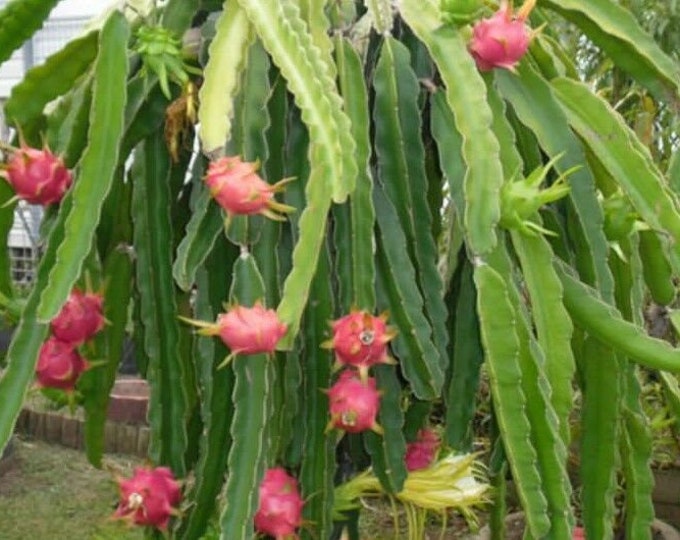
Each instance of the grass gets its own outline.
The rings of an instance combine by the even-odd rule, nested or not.
[[[8,469],[4,474],[0,470],[0,506],[2,513],[0,520],[0,540],[25,540],[29,539],[52,540],[143,540],[144,536],[141,530],[127,527],[124,523],[110,519],[118,500],[117,488],[111,472],[94,469],[87,461],[82,452],[38,441],[16,438]],[[363,540],[395,540],[394,523],[389,504],[385,500],[365,501],[360,520],[361,536]],[[472,538],[462,518],[452,513],[449,517],[443,538],[447,540]],[[128,475],[138,460],[121,456],[107,456],[106,461],[122,474]],[[441,539],[441,522],[434,518],[429,520],[424,540]],[[404,515],[400,512],[400,540],[406,539]]]
[[[96,469],[89,465],[81,452],[36,441],[16,439],[15,449],[9,469],[0,478],[0,507],[2,511],[0,522],[0,538],[4,540],[26,540],[32,538],[50,540],[142,540],[143,535],[140,530],[131,529],[122,523],[110,519],[117,503],[117,489],[111,473]],[[116,467],[129,471],[135,463],[121,456],[110,459]]]

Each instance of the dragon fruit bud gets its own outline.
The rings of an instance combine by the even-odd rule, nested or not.
[[[171,516],[177,514],[177,507],[182,499],[179,485],[170,469],[166,467],[146,468],[135,468],[132,478],[118,480],[120,496],[120,502],[114,514],[115,518],[126,519],[137,525],[154,527],[163,530],[167,529],[168,523]]]
[[[255,528],[261,533],[271,536],[277,540],[297,539],[295,531],[302,523],[302,510],[304,503],[299,493],[297,481],[282,468],[276,467],[267,470],[259,488],[259,506],[254,519]]]
[[[480,71],[488,71],[494,68],[498,67],[512,70],[526,52],[533,37],[532,31],[525,25],[525,21],[537,0],[527,0],[516,14],[513,14],[511,2],[504,0],[496,13],[488,19],[484,19],[475,24],[469,49]]]
[[[370,376],[364,383],[353,370],[345,370],[340,375],[337,381],[327,392],[329,399],[329,406],[331,418],[327,429],[335,428],[352,433],[358,433],[370,429],[378,433],[382,433],[382,428],[376,420],[380,404],[380,394],[376,388],[376,380]]]
[[[88,362],[81,357],[71,344],[63,342],[51,336],[41,347],[36,368],[36,375],[39,386],[46,388],[52,388],[64,390],[70,392],[74,390],[76,383],[82,372],[88,368]]]
[[[91,338],[103,328],[106,322],[103,313],[103,298],[100,294],[92,293],[84,293],[75,288],[70,294],[66,302],[59,313],[51,322],[52,334],[61,341],[77,346]]]
[[[275,349],[278,342],[286,332],[288,326],[281,321],[274,310],[264,308],[259,302],[252,307],[248,307],[237,305],[233,307],[227,312],[219,315],[215,324],[206,324],[194,321],[188,321],[205,327],[198,332],[204,335],[218,335],[226,345],[230,348],[232,355],[240,354],[247,355],[263,353],[272,353]]]
[[[8,162],[1,173],[12,187],[18,197],[32,204],[47,205],[60,201],[72,182],[72,174],[65,166],[62,159],[55,155],[47,148],[40,150],[23,145],[19,148],[14,150]]]
[[[339,364],[359,368],[362,380],[366,380],[369,368],[373,365],[380,363],[392,363],[387,351],[387,343],[395,336],[395,332],[386,325],[386,315],[376,317],[365,311],[352,311],[351,313],[337,320],[332,323],[333,338],[325,343],[325,347],[333,348]]]
[[[416,440],[407,444],[405,459],[406,467],[408,471],[412,471],[427,468],[434,462],[441,443],[439,436],[433,429],[425,428],[418,431]]]
[[[284,186],[291,179],[285,179],[271,186],[257,174],[258,163],[246,162],[237,157],[224,157],[212,162],[209,166],[205,181],[210,190],[211,194],[222,208],[226,211],[229,218],[234,215],[249,215],[260,214],[275,220],[284,220],[282,216],[276,212],[285,213],[294,211],[294,208],[278,202],[274,199],[274,193],[282,190]]]

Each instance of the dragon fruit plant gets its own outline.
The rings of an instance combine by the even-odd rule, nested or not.
[[[300,539],[357,538],[358,500],[367,489],[408,505],[412,516],[456,509],[472,519],[479,504],[490,499],[493,525],[503,523],[505,478],[513,478],[532,538],[571,539],[576,522],[567,463],[581,463],[580,516],[587,538],[611,538],[616,500],[624,500],[627,537],[646,538],[651,518],[650,438],[639,397],[638,366],[657,371],[676,395],[669,372],[680,371],[680,351],[646,335],[641,319],[647,297],[663,305],[674,303],[680,268],[680,159],[656,159],[661,147],[629,114],[634,107],[675,112],[680,102],[679,68],[616,0],[371,0],[133,0],[121,3],[17,83],[4,107],[4,116],[21,137],[8,142],[0,187],[0,310],[17,310],[6,243],[17,198],[46,206],[40,265],[0,373],[0,449],[9,440],[28,388],[34,384],[78,390],[84,412],[86,455],[101,467],[107,402],[127,335],[134,339],[138,369],[150,384],[148,467],[121,483],[121,502],[114,514],[158,537],[199,540],[209,529],[225,540],[249,540],[257,534]],[[591,90],[559,36],[564,28],[591,41],[634,86],[627,96]],[[59,0],[10,0],[0,11],[0,61],[6,60],[46,19]],[[477,454],[476,396],[483,376],[493,402],[487,453]],[[86,275],[102,287],[100,298],[83,293]],[[450,490],[451,480],[462,469],[468,490]],[[579,422],[580,446],[570,441],[573,420]],[[105,361],[91,370],[85,357]],[[353,511],[333,512],[344,500]]]

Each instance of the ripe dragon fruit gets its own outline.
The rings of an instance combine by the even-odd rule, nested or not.
[[[36,368],[36,376],[39,387],[52,388],[73,392],[76,383],[82,372],[88,368],[88,362],[79,355],[72,345],[51,337],[41,347]]]
[[[368,369],[373,365],[381,363],[392,363],[387,350],[387,344],[397,333],[386,325],[386,315],[374,316],[365,311],[352,311],[351,313],[340,318],[332,323],[333,338],[322,345],[334,349],[337,361],[341,365],[345,365],[358,368],[362,381],[366,380],[368,376]]]
[[[62,159],[54,154],[46,147],[41,150],[26,146],[22,143],[21,148],[14,149],[9,160],[1,174],[13,188],[17,197],[33,204],[37,204],[46,206],[60,201],[72,182],[72,174],[65,166]]]
[[[526,0],[520,9],[513,16],[512,3],[507,0],[503,0],[498,11],[488,19],[484,19],[476,23],[473,28],[473,36],[468,48],[474,59],[480,71],[488,71],[498,67],[512,70],[527,51],[534,34],[525,24],[526,19],[536,3],[536,0]]]
[[[408,471],[412,471],[427,468],[435,461],[441,442],[437,433],[433,430],[429,428],[419,430],[416,440],[407,444],[405,459],[406,467]]]
[[[256,173],[259,164],[255,162],[243,162],[237,155],[235,157],[224,157],[212,162],[209,166],[205,181],[210,190],[211,194],[222,208],[227,212],[228,219],[235,215],[251,215],[260,214],[275,220],[284,220],[282,216],[276,212],[285,213],[295,211],[293,207],[277,202],[274,198],[274,193],[281,191],[291,179],[285,179],[271,186]]]
[[[177,508],[181,499],[180,487],[169,468],[165,467],[147,468],[135,468],[132,478],[118,480],[120,496],[120,501],[113,518],[125,519],[137,525],[154,527],[163,530],[167,529],[170,518],[178,513]]]
[[[90,339],[104,327],[105,321],[103,314],[103,298],[100,294],[90,293],[84,293],[77,289],[74,289],[59,313],[51,322],[52,335],[62,341],[77,346]]]
[[[304,503],[299,493],[296,479],[290,476],[283,468],[277,467],[267,470],[259,488],[259,506],[254,519],[255,528],[258,532],[272,536],[277,540],[290,540],[298,538],[295,531],[302,523],[302,510]]]
[[[329,399],[329,406],[331,418],[326,430],[335,428],[352,433],[358,433],[370,429],[377,433],[382,434],[383,430],[376,420],[380,404],[380,394],[376,388],[376,380],[370,376],[364,383],[353,370],[344,370],[340,375],[337,381],[327,392]]]
[[[264,308],[259,302],[251,307],[237,305],[231,308],[228,312],[220,314],[214,324],[187,319],[182,319],[187,322],[202,327],[199,333],[203,335],[213,336],[218,335],[231,351],[228,361],[234,355],[247,355],[274,352],[278,342],[287,331],[287,325],[281,322],[274,310]]]
[[[575,527],[573,533],[573,540],[585,540],[585,532],[583,528],[581,527]]]

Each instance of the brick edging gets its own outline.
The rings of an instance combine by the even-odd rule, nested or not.
[[[60,413],[44,411],[36,411],[30,408],[23,408],[15,426],[15,433],[27,436],[50,443],[58,444],[75,449],[84,449],[84,420]],[[104,432],[105,436],[104,447],[104,452],[131,455],[146,458],[150,434],[148,426],[116,423],[110,421],[106,421]]]

